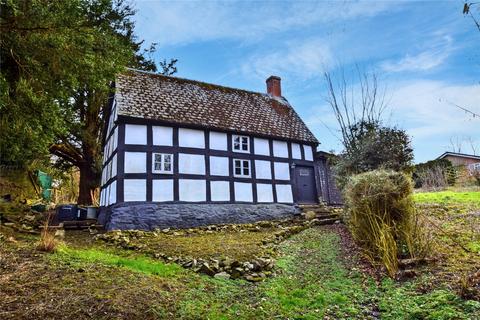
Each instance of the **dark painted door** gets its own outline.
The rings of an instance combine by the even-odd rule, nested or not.
[[[317,203],[317,197],[316,192],[314,171],[313,167],[295,166],[296,191],[296,198],[297,203]]]

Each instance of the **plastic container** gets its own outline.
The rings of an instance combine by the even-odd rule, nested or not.
[[[61,205],[56,208],[56,221],[60,222],[77,220],[77,209],[76,205]]]
[[[91,207],[87,207],[87,219],[97,219],[97,212],[98,208],[97,207],[89,206]]]

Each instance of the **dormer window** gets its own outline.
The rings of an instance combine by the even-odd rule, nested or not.
[[[233,151],[239,152],[243,152],[247,153],[250,151],[249,144],[249,140],[250,140],[248,136],[234,135],[232,136],[233,144]]]

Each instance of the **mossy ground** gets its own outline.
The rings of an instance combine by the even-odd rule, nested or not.
[[[198,274],[174,264],[154,259],[148,251],[125,250],[99,241],[94,241],[88,232],[68,232],[64,244],[54,253],[42,253],[35,249],[37,235],[9,232],[0,242],[0,319],[191,319],[479,319],[480,302],[459,297],[459,285],[462,275],[475,270],[480,264],[477,248],[479,222],[476,213],[480,207],[475,204],[454,202],[444,204],[422,204],[418,206],[438,228],[431,229],[439,260],[418,270],[418,276],[410,280],[394,281],[373,271],[351,239],[345,227],[341,225],[308,228],[278,245],[276,275],[260,283],[250,283],[243,280],[221,280]],[[237,252],[239,257],[262,253],[261,241],[276,230],[272,229],[264,232],[218,232],[184,236],[161,235],[149,250],[165,249],[172,253],[193,254],[196,249],[209,256]],[[461,246],[472,247],[467,252]],[[7,239],[13,235],[17,242]]]
[[[161,252],[169,256],[184,256],[200,258],[216,258],[229,257],[236,260],[243,261],[247,261],[257,256],[262,256],[267,254],[268,249],[262,245],[262,241],[267,239],[276,230],[272,228],[267,228],[260,231],[218,231],[207,233],[197,234],[197,233],[178,236],[170,234],[159,234],[153,237],[146,237],[132,241],[132,245],[141,245],[140,251],[147,254],[150,253]]]
[[[472,289],[467,286],[473,287],[473,291],[469,294],[480,300],[480,278],[475,274],[480,274],[480,192],[457,192],[448,191],[444,192],[420,193],[414,195],[418,203],[417,208],[421,213],[426,222],[434,255],[437,261],[425,271],[430,274],[428,286],[434,287],[440,284],[446,285],[460,292]],[[472,283],[464,283],[473,276],[478,279]]]
[[[399,283],[389,280],[379,282],[368,272],[348,234],[343,226],[309,228],[279,245],[278,275],[256,285],[242,280],[220,280],[197,274],[173,264],[166,264],[137,253],[122,252],[101,248],[62,246],[53,254],[46,254],[35,251],[32,242],[3,243],[0,252],[0,319],[25,319],[34,318],[57,319],[84,318],[107,319],[117,318],[170,319],[373,319],[474,319],[480,312],[480,303],[461,299],[446,287],[430,288],[424,292],[424,283],[429,280],[421,277],[413,281]]]

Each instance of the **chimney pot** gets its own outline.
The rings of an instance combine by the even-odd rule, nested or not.
[[[277,97],[281,97],[281,78],[277,76],[271,76],[266,80],[267,88],[267,93],[272,96]]]

